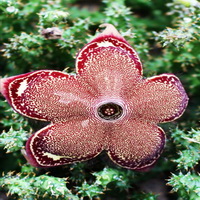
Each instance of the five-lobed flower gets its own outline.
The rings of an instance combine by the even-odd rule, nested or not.
[[[26,151],[25,156],[31,165],[38,167],[51,167],[76,162],[85,161],[95,157],[103,151],[106,151],[109,157],[117,164],[123,167],[136,170],[144,170],[149,168],[156,162],[163,150],[165,142],[165,132],[156,124],[172,121],[181,116],[187,106],[188,98],[182,85],[178,78],[172,74],[164,74],[145,79],[142,76],[142,65],[136,52],[118,32],[115,27],[109,24],[104,24],[105,30],[83,48],[78,54],[76,60],[76,75],[72,75],[62,72],[51,70],[41,70],[7,78],[1,79],[1,86],[0,90],[14,110],[23,115],[37,120],[50,121],[49,125],[38,131],[30,137],[26,144]]]

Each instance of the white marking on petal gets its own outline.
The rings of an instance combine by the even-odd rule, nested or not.
[[[81,124],[84,129],[87,125],[88,127],[89,121],[88,119],[83,121],[82,120]]]
[[[81,98],[77,96],[72,93],[60,92],[55,92],[54,94],[60,97],[59,102],[66,104],[66,105],[72,102],[77,101],[84,103],[88,103],[88,101],[84,99],[81,99]]]
[[[27,79],[25,79],[25,80],[21,82],[17,92],[18,97],[19,96],[21,96],[24,91],[25,91],[28,86],[27,81]]]
[[[97,43],[98,47],[107,47],[111,46],[115,47],[113,44],[113,43],[107,41],[103,41],[105,42]]]
[[[59,160],[63,158],[73,158],[69,156],[60,156],[46,152],[44,153],[43,154],[43,155],[48,157],[49,158],[53,159],[55,161]]]

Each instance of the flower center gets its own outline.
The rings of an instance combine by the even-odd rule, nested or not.
[[[123,110],[121,106],[115,103],[109,102],[105,104],[102,104],[102,105],[98,107],[97,112],[100,118],[101,117],[102,119],[109,120],[115,120],[121,117],[123,113]]]

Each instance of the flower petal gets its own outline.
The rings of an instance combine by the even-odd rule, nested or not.
[[[109,24],[105,24],[106,29],[93,40],[82,49],[79,53],[76,60],[76,65],[77,71],[85,80],[85,81],[97,88],[100,88],[101,91],[106,89],[109,93],[109,87],[113,92],[116,88],[118,92],[122,87],[120,86],[123,81],[125,85],[129,83],[131,78],[132,85],[137,82],[141,80],[142,70],[142,65],[138,56],[136,52],[126,41],[118,32],[115,27]]]
[[[88,114],[88,110],[87,108],[89,103],[87,99],[91,99],[90,95],[84,89],[78,82],[75,77],[61,72],[50,70],[41,70],[21,75],[8,78],[1,79],[1,92],[6,98],[12,107],[19,113],[32,118],[41,120],[54,121],[58,120],[61,121],[69,118],[75,115],[79,116],[83,116]]]
[[[144,81],[141,87],[137,87],[139,88],[133,92],[130,105],[132,111],[132,115],[136,118],[140,118],[144,119],[148,121],[153,121],[157,123],[172,121],[180,117],[183,113],[188,103],[188,97],[179,79],[175,75],[171,74],[163,74],[161,75],[152,77],[145,80]]]
[[[67,164],[75,162],[84,161],[92,158],[98,155],[103,149],[103,141],[104,137],[102,129],[102,125],[97,124],[95,121],[90,121],[89,119],[85,119],[81,121],[75,120],[71,120],[67,122],[61,123],[52,124],[42,129],[31,136],[27,142],[26,147],[26,154],[25,156],[29,163],[37,167],[49,167]]]
[[[107,28],[93,40],[83,48],[80,52],[77,57],[76,63],[77,71],[81,75],[82,81],[86,83],[90,86],[92,85],[96,90],[96,95],[109,96],[115,97],[120,95],[124,89],[130,88],[132,87],[142,80],[142,65],[138,56],[136,52],[126,41],[118,32],[115,27],[109,24],[103,24]]]
[[[125,123],[116,124],[114,128],[112,129],[112,133],[110,137],[108,152],[109,157],[117,164],[123,167],[136,170],[145,170],[149,168],[154,164],[161,154],[164,147],[165,141],[165,135],[163,130],[159,127],[154,124],[149,123],[135,120],[130,120]]]
[[[111,47],[97,49],[92,57],[90,57],[86,63],[88,69],[83,73],[81,75],[81,80],[86,84],[93,87],[97,96],[118,97],[128,88],[134,88],[138,83],[142,81],[142,77],[138,74],[136,69],[132,68],[134,61],[130,58],[128,54],[118,49]]]

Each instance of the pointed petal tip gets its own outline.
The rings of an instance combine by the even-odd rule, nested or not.
[[[117,30],[112,24],[111,24],[106,23],[102,24],[98,27],[103,28],[105,28],[101,34],[102,36],[105,35],[113,35],[119,37],[123,37],[121,35]]]
[[[0,78],[0,93],[2,93],[3,89],[2,83],[3,85],[2,80],[2,78]]]
[[[21,149],[21,152],[24,157],[27,161],[28,163],[35,167],[37,165],[33,165],[36,163],[32,162],[30,161],[32,160],[30,160],[28,155],[25,149]]]
[[[0,93],[3,94],[3,82],[4,82],[2,77],[1,79],[0,77]]]
[[[27,161],[28,163],[34,167],[43,167],[39,165],[33,157],[28,145],[30,141],[29,139],[26,144],[26,145],[25,149],[21,149],[21,152],[24,157]]]
[[[5,85],[8,79],[9,78],[0,78],[0,93],[6,98],[7,97],[7,93],[6,86]]]
[[[5,97],[8,102],[10,102],[9,91],[9,85],[17,76],[12,76],[8,77],[2,78],[0,76],[0,93]],[[23,76],[21,75],[17,75],[19,76],[17,77]]]
[[[123,38],[123,37],[113,25],[108,23],[103,23],[105,24],[102,24],[98,27],[102,28],[106,28],[96,37],[99,38],[103,37],[103,38],[107,36],[112,36],[126,43],[128,42]]]

